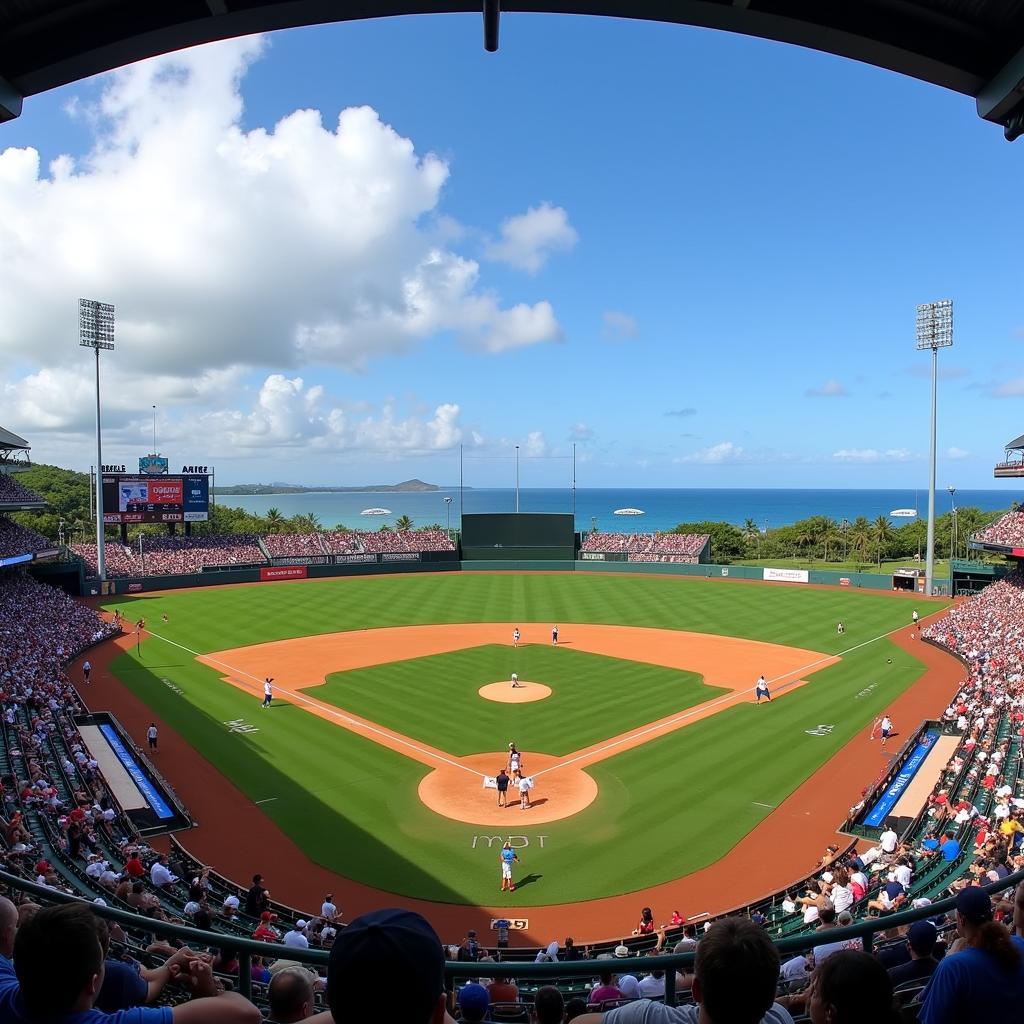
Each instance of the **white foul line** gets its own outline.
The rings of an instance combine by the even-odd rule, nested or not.
[[[583,760],[592,758],[625,743],[631,743],[635,740],[652,733],[658,733],[668,730],[698,713],[730,701],[734,701],[739,690],[735,690],[723,696],[695,706],[670,719],[623,735],[603,746],[580,754],[535,773],[536,777]],[[768,680],[770,683],[800,675],[825,662],[837,659],[902,630],[905,626],[901,626],[833,655],[827,655],[804,666]]]
[[[653,733],[672,731],[672,727],[697,713],[735,699],[738,689],[723,696],[697,705],[668,720],[625,734],[602,747],[580,754],[535,773],[532,777],[537,777],[594,756]],[[363,730],[379,735],[433,759],[460,769],[481,778],[486,778],[485,774],[470,768],[465,765],[419,746],[400,734],[384,730],[354,719],[330,706],[297,692],[278,687],[280,691],[297,701],[316,708],[354,727],[353,731]],[[876,637],[860,643],[833,655],[826,655],[804,666],[768,680],[769,683],[803,674],[821,664],[844,656],[903,630],[903,625]],[[147,628],[148,633],[198,658],[202,657],[236,674],[260,682],[259,678],[208,655],[204,655]]]
[[[364,731],[373,733],[447,765],[455,767],[481,778],[486,778],[485,774],[470,768],[465,765],[420,746],[400,734],[359,721],[320,701],[310,698],[299,692],[289,690],[282,687],[274,688],[296,701],[304,703],[352,726],[354,732]],[[259,683],[263,681],[259,678],[208,655],[201,655],[197,652],[158,633],[148,630],[150,634],[198,658],[203,657],[237,675],[247,677]]]

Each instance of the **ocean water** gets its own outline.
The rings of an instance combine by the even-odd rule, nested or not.
[[[824,515],[839,522],[863,515],[870,520],[899,508],[917,508],[922,516],[927,515],[927,493],[921,490],[707,489],[576,489],[575,498],[569,489],[521,489],[519,496],[520,511],[574,513],[577,529],[586,530],[594,526],[603,531],[649,532],[673,529],[678,523],[704,520],[725,521],[741,527],[749,517],[762,529],[786,525],[813,515]],[[425,492],[310,493],[243,496],[218,494],[215,501],[263,515],[274,506],[285,516],[314,513],[326,528],[341,524],[354,529],[376,529],[407,514],[417,526],[458,526],[460,513],[515,512],[514,489],[467,489],[460,495],[458,487],[448,490]],[[957,507],[975,506],[987,511],[1007,508],[1022,492],[1011,484],[1000,490],[958,490],[954,498]],[[952,501],[945,490],[936,492],[936,514],[948,513]],[[644,510],[643,516],[615,516],[614,510],[627,507]],[[368,517],[360,513],[373,506],[391,510],[389,515]]]

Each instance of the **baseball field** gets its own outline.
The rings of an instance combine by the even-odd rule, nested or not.
[[[721,859],[853,738],[866,740],[870,724],[925,673],[925,664],[890,635],[907,629],[914,606],[927,616],[945,606],[936,600],[913,603],[886,593],[679,578],[586,574],[450,573],[195,589],[105,601],[132,622],[144,615],[147,632],[109,664],[110,673],[297,844],[310,860],[344,879],[413,899],[509,909],[601,899],[644,890],[685,876]],[[523,773],[534,779],[530,809],[521,809],[517,793],[503,809],[484,780],[504,765],[510,741],[523,752]],[[500,894],[496,837],[512,837],[519,854],[515,894]],[[157,764],[177,786],[188,776],[181,752]],[[754,704],[752,687],[762,673],[772,689],[772,703]],[[274,703],[262,709],[263,679],[274,677]],[[511,643],[515,626],[523,633],[519,649]],[[511,688],[513,671],[524,685]]]

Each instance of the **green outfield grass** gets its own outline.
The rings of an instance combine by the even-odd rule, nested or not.
[[[152,638],[116,659],[113,671],[253,800],[318,862],[342,875],[407,896],[474,904],[499,902],[497,854],[484,837],[508,833],[528,837],[514,906],[581,900],[631,891],[684,875],[718,859],[922,672],[922,665],[883,637],[908,622],[913,605],[881,593],[813,590],[690,579],[583,575],[440,575],[364,578],[179,592],[113,601],[131,621],[144,614],[151,627],[188,650]],[[288,637],[375,626],[460,621],[558,622],[569,641],[572,622],[619,623],[732,635],[844,654],[842,662],[814,674],[809,684],[766,705],[743,704],[589,768],[601,790],[592,806],[570,819],[531,827],[528,813],[511,807],[507,829],[478,828],[439,817],[423,807],[415,791],[427,768],[288,704],[260,713],[257,700],[220,680],[218,673],[196,662],[190,652],[206,652]],[[540,646],[520,652],[531,659],[529,676],[553,686],[556,695],[534,705],[482,707],[466,713],[466,688],[507,677],[509,649],[490,647],[338,675],[314,693],[453,752],[493,749],[506,737],[509,712],[531,712],[530,724],[555,752],[581,746],[580,737],[602,734],[602,715],[586,722],[586,686],[612,701],[603,717],[620,716],[608,734],[692,704],[701,687],[690,675]],[[431,707],[408,690],[427,662],[442,665],[445,689]],[[241,721],[259,731],[233,733],[225,723]],[[825,737],[806,734],[823,722],[835,726]],[[366,674],[373,686],[348,687],[352,677]],[[570,674],[551,675],[569,662],[581,666]],[[471,681],[475,660],[487,677]],[[357,708],[345,689],[369,702]],[[941,606],[921,601],[922,615]],[[848,632],[835,635],[839,618]]]
[[[458,756],[503,749],[511,738],[523,749],[553,755],[566,754],[718,696],[727,691],[703,684],[695,674],[573,650],[567,646],[522,645],[517,651],[510,646],[490,645],[330,675],[326,685],[305,690],[311,695]],[[517,705],[501,704],[478,697],[479,686],[508,678],[514,669],[521,679],[550,685],[554,692],[544,701]]]

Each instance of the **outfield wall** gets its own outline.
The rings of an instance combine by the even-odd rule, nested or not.
[[[463,571],[468,572],[557,572],[614,573],[766,581],[766,572],[762,567],[733,565],[558,560],[542,559],[499,559],[456,561],[451,552],[423,552],[418,559],[386,561],[357,561],[341,564],[281,565],[207,571],[202,573],[114,579],[103,586],[102,593],[117,595],[207,586],[280,581],[291,579],[314,579],[402,573]],[[775,580],[797,585],[804,583],[848,588],[892,591],[891,575],[814,569],[798,572],[799,580]],[[82,593],[87,596],[99,596],[102,588],[97,580],[85,580]]]

